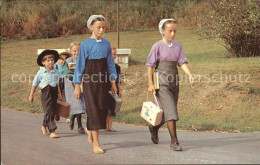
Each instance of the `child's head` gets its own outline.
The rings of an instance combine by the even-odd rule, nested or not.
[[[93,34],[96,38],[100,38],[105,31],[106,28],[105,17],[101,15],[94,15],[90,16],[90,17],[87,22],[87,25],[90,31],[91,30],[92,32],[92,36]]]
[[[115,60],[117,56],[116,52],[116,48],[115,47],[111,47],[112,54],[114,59]]]
[[[59,55],[57,51],[53,50],[45,50],[38,56],[37,61],[38,65],[40,66],[44,66],[48,68],[52,68],[54,64],[58,61],[59,57]]]
[[[47,68],[52,68],[54,64],[54,56],[52,55],[45,55],[42,60],[42,64]]]
[[[70,46],[70,53],[74,59],[77,59],[80,46],[80,42],[76,41],[75,41],[71,43]]]
[[[58,62],[62,65],[64,65],[65,61],[70,55],[68,52],[63,52],[59,54],[59,58]]]
[[[177,22],[173,19],[164,19],[160,21],[159,26],[159,30],[163,37],[166,41],[171,41],[175,39],[177,30]]]

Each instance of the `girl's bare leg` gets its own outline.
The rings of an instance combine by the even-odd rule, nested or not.
[[[95,130],[91,131],[91,132],[93,139],[93,152],[97,154],[101,154],[105,152],[104,151],[100,146],[99,139],[99,130]]]
[[[107,124],[108,122],[107,130],[109,131],[116,132],[116,130],[112,128],[113,116],[112,115],[108,115],[108,119]]]
[[[108,125],[109,119],[109,115],[108,113],[106,120],[106,127],[105,131],[108,131]]]
[[[86,127],[85,130],[86,134],[87,133],[88,137],[88,141],[92,146],[93,142],[93,138],[92,131],[89,131]]]

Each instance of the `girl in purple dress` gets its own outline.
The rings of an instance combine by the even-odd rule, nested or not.
[[[188,61],[182,49],[182,44],[174,40],[176,35],[177,27],[176,21],[173,19],[162,19],[159,24],[159,30],[162,36],[162,40],[158,41],[153,45],[148,57],[146,65],[148,69],[148,93],[155,93],[156,91],[156,96],[158,99],[160,107],[164,112],[163,119],[162,123],[156,126],[149,125],[149,129],[151,133],[151,138],[154,144],[158,144],[159,141],[158,136],[158,131],[161,126],[166,122],[171,138],[171,142],[170,146],[172,150],[178,151],[182,151],[182,148],[178,141],[177,137],[176,126],[176,122],[178,119],[177,106],[179,90],[179,82],[177,65],[181,67],[184,72],[188,75],[191,86],[195,86],[194,79],[188,67]],[[159,89],[155,90],[153,79],[153,74],[154,70],[158,72],[159,76]]]

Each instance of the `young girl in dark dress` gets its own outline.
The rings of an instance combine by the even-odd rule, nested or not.
[[[87,119],[88,139],[89,143],[93,145],[93,152],[99,154],[105,151],[100,147],[99,138],[99,129],[106,129],[106,119],[108,111],[108,106],[109,88],[108,84],[110,81],[107,77],[111,78],[111,83],[112,87],[111,89],[113,93],[117,93],[116,83],[115,82],[117,75],[109,41],[101,37],[105,30],[106,26],[105,21],[105,17],[101,15],[93,15],[88,19],[87,24],[88,28],[92,31],[92,36],[81,43],[79,53],[75,70],[73,82],[75,86],[74,96],[79,99],[81,95],[81,91],[80,84],[83,80],[83,94],[86,106],[87,115]]]

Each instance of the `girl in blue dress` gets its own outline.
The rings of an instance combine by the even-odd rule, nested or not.
[[[77,59],[76,66],[74,74],[73,82],[75,86],[74,96],[79,99],[81,95],[81,91],[80,84],[83,80],[83,94],[86,105],[87,116],[87,120],[88,138],[89,143],[93,145],[93,152],[99,154],[104,153],[104,150],[100,147],[99,138],[99,129],[106,129],[106,119],[108,111],[108,102],[109,92],[109,84],[111,81],[111,89],[113,93],[117,93],[116,83],[115,82],[117,75],[109,41],[101,37],[105,30],[106,26],[105,21],[105,17],[101,15],[91,15],[87,22],[88,29],[92,31],[91,37],[82,42],[80,46],[79,54]]]

